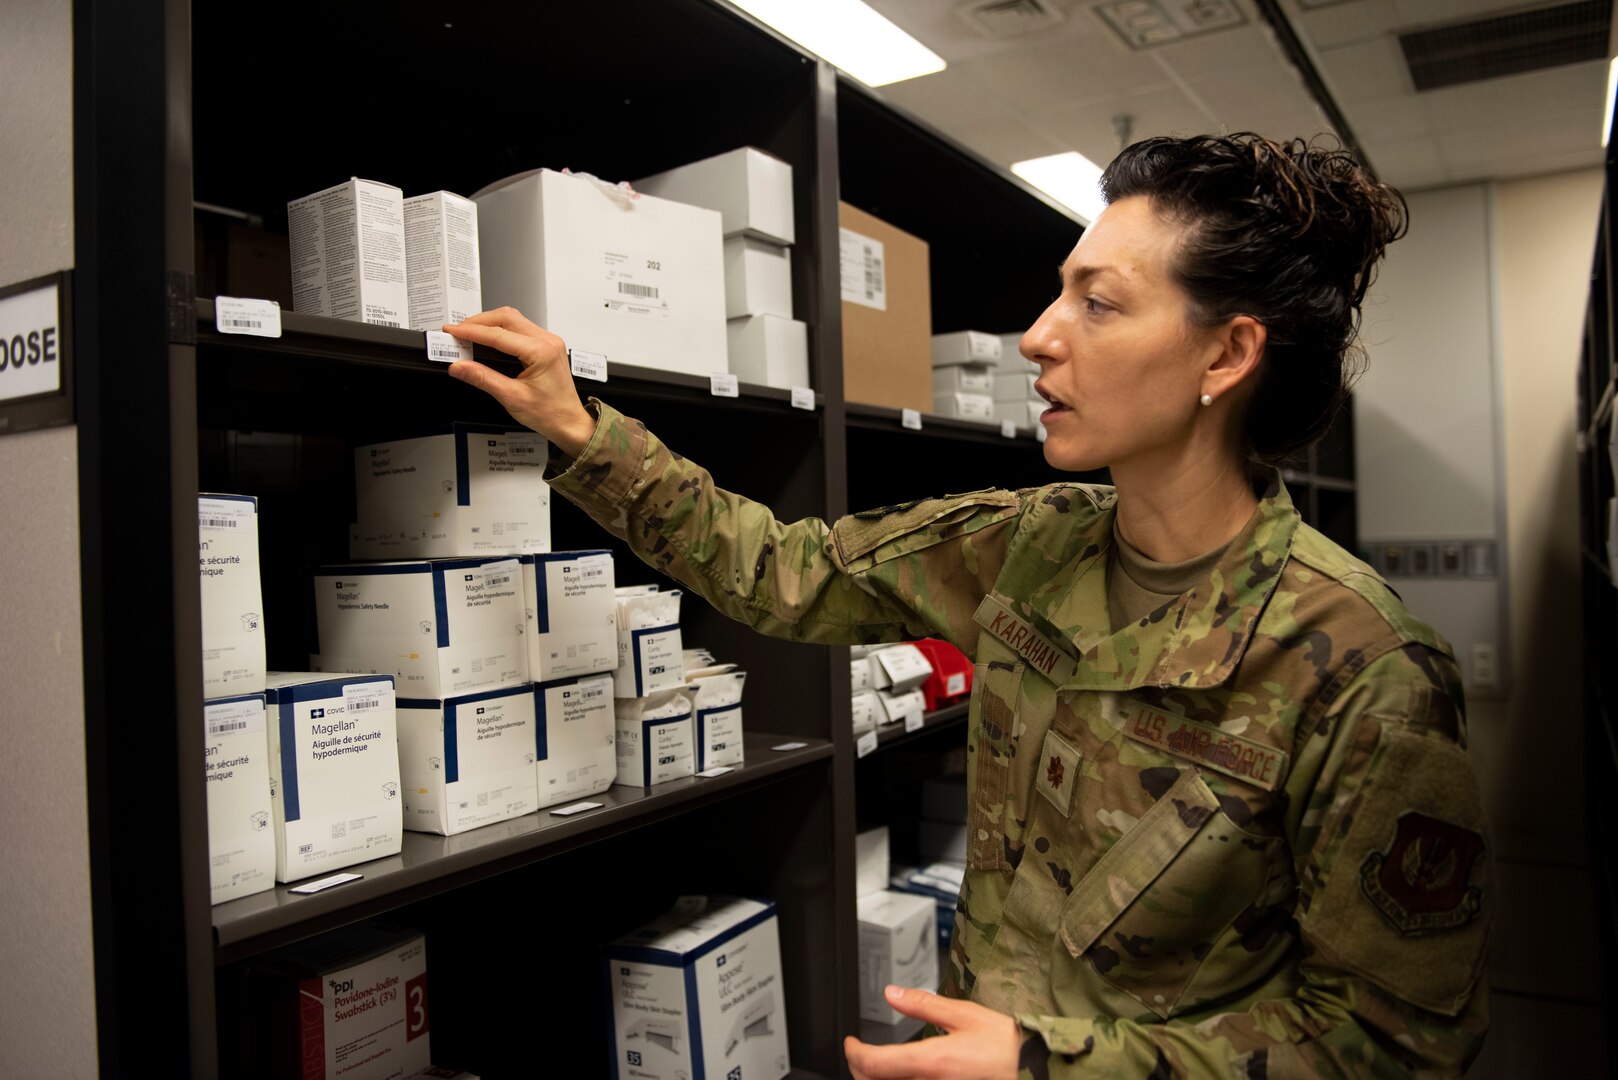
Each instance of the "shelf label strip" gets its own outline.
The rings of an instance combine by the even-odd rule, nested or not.
[[[453,363],[459,361],[469,361],[473,359],[473,349],[471,343],[460,340],[445,332],[429,330],[424,332],[427,356],[430,361],[445,363]]]
[[[607,382],[608,376],[607,357],[603,354],[592,353],[574,349],[569,349],[570,368],[574,377],[600,382]]]
[[[311,895],[333,887],[362,879],[364,875],[357,873],[339,873],[291,888],[289,892],[301,895]]]
[[[246,335],[268,338],[280,338],[282,334],[281,307],[276,301],[218,296],[214,300],[214,318],[216,329],[222,334]]]

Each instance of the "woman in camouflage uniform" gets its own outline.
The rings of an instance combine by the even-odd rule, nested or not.
[[[596,401],[580,406],[561,341],[507,308],[445,329],[520,357],[525,370],[513,380],[466,361],[450,373],[485,390],[556,446],[552,485],[660,569],[759,631],[796,640],[855,643],[937,635],[976,660],[969,724],[969,860],[942,994],[890,989],[892,1003],[945,1034],[901,1047],[846,1046],[856,1077],[1301,1076],[1458,1075],[1478,1051],[1487,1021],[1483,966],[1492,895],[1478,792],[1465,755],[1460,678],[1450,650],[1369,568],[1302,523],[1272,465],[1324,431],[1352,374],[1359,307],[1385,245],[1404,232],[1404,201],[1342,153],[1242,136],[1147,140],[1123,151],[1101,181],[1109,204],[1062,266],[1061,292],[1021,341],[1041,370],[1047,462],[1065,471],[1110,467],[1115,488],[1063,483],[1023,491],[983,491],[840,520],[778,523],[766,508],[727,492],[639,424]]]

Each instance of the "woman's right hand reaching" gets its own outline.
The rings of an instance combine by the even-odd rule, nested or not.
[[[476,314],[457,324],[445,324],[443,330],[460,340],[486,345],[516,357],[524,368],[515,378],[501,374],[476,361],[457,361],[449,366],[449,375],[491,394],[517,421],[544,436],[570,458],[579,456],[593,436],[596,422],[580,401],[571,373],[567,347],[560,338],[531,322],[513,307],[504,307]]]

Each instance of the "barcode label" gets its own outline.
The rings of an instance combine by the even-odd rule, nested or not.
[[[606,695],[610,680],[594,684],[583,684],[580,688],[580,703],[588,703]]]
[[[214,316],[216,328],[220,333],[275,338],[282,337],[281,314],[279,304],[274,301],[220,296],[214,299]]]
[[[485,586],[490,588],[502,585],[507,584],[512,580],[510,574],[500,574],[498,575],[487,575],[485,579]]]
[[[199,498],[198,505],[199,515],[198,520],[199,530],[240,529],[256,514],[255,504],[251,501],[231,499]]]
[[[514,561],[507,560],[484,566],[482,575],[484,587],[490,589],[496,588],[510,583],[518,572],[518,564]]]
[[[442,331],[429,331],[424,332],[427,356],[430,361],[449,363],[472,359],[472,345],[468,342],[464,342]]]
[[[1002,420],[1000,426],[1000,430],[1002,437],[1012,439],[1016,438],[1017,434],[1017,426],[1015,422],[1011,420]]]
[[[364,875],[356,873],[346,872],[333,875],[291,888],[288,892],[303,895],[310,895],[343,884],[362,879]]]
[[[844,228],[840,232],[840,277],[841,295],[843,300],[886,312],[885,246],[881,241]]]
[[[570,369],[575,377],[606,383],[608,376],[607,359],[605,355],[569,349]]]
[[[402,327],[401,322],[390,320],[367,320],[373,325],[396,328]]]
[[[901,421],[902,427],[912,430],[922,430],[922,425],[921,415],[918,410],[910,409],[903,409],[901,413]]]
[[[382,704],[378,700],[374,699],[356,699],[350,708],[355,711],[360,711],[378,707]]]
[[[344,708],[346,713],[356,713],[376,708],[389,703],[392,696],[392,685],[385,682],[369,682],[357,684],[348,684],[343,687]]]
[[[737,377],[733,374],[725,373],[711,373],[710,378],[710,392],[712,396],[735,398],[739,396],[739,385]]]
[[[658,287],[641,285],[633,283],[619,281],[618,290],[620,294],[632,296],[643,299],[659,299],[660,291]]]
[[[206,735],[211,738],[232,734],[263,730],[265,705],[261,699],[254,698],[248,700],[209,705],[204,708]]]
[[[808,387],[794,386],[791,390],[791,407],[812,412],[816,407],[814,391]]]
[[[607,571],[605,567],[583,567],[581,575],[582,580],[588,580],[604,577]]]
[[[856,743],[856,752],[858,759],[867,756],[877,748],[878,738],[874,731],[860,736]]]
[[[556,816],[566,817],[590,810],[599,808],[604,804],[597,802],[581,802],[549,811],[551,815]]]
[[[913,711],[905,717],[904,728],[905,732],[912,732],[920,730],[924,724],[924,714],[918,711]]]
[[[227,518],[199,517],[199,526],[214,528],[234,528],[238,527],[238,520]]]

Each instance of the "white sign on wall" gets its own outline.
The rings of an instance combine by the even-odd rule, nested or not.
[[[51,281],[31,290],[0,298],[0,403],[59,391],[62,386],[63,331],[61,326],[59,284]]]

